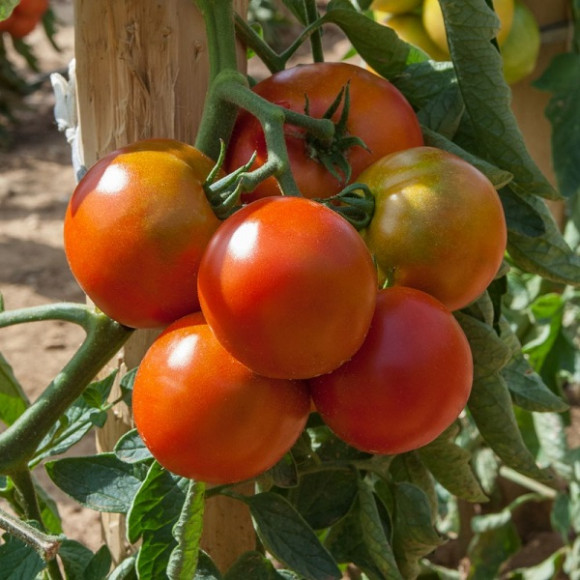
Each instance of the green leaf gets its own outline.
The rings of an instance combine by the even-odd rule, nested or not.
[[[248,504],[259,536],[265,547],[280,561],[293,570],[307,578],[341,579],[341,573],[336,563],[330,554],[320,542],[313,530],[287,500],[271,491],[251,496],[244,496],[243,500]]]
[[[328,7],[328,11],[320,20],[320,24],[332,23],[340,27],[359,54],[373,69],[386,78],[390,78],[401,73],[408,64],[425,61],[429,58],[425,53],[414,46],[402,41],[392,29],[373,21],[363,14],[344,7],[344,3],[331,2]],[[377,50],[378,45],[381,49]]]
[[[511,181],[513,177],[510,173],[467,151],[446,137],[424,126],[422,128],[425,144],[434,147],[445,150],[460,157],[475,167],[480,171],[489,179],[496,189],[504,186]]]
[[[418,452],[423,462],[429,469],[437,481],[452,494],[471,502],[484,502],[489,501],[471,467],[471,454],[454,442],[458,429],[457,425],[453,425],[431,443],[419,449]]]
[[[40,557],[34,550],[17,539],[5,533],[3,537],[4,543],[0,547],[0,561],[2,564],[0,567],[0,580],[14,580],[33,579],[45,568],[45,564]]]
[[[444,542],[434,528],[430,503],[424,492],[418,486],[405,482],[394,484],[394,503],[395,507],[394,518],[393,548],[399,568],[404,578],[415,578],[420,570],[420,560],[432,552]]]
[[[197,569],[200,543],[203,527],[204,498],[205,484],[189,481],[185,499],[180,516],[173,530],[173,535],[177,543],[171,554],[168,567],[168,575],[171,580],[188,580],[193,577]]]
[[[470,565],[469,576],[470,580],[486,580],[499,577],[499,571],[503,563],[510,557],[518,551],[521,546],[521,542],[514,524],[511,520],[501,527],[476,535],[473,539],[469,547],[468,554],[470,561]]]
[[[272,484],[278,487],[285,488],[292,488],[298,486],[299,479],[297,465],[296,461],[292,453],[286,453],[274,466],[267,471],[267,477],[271,479]]]
[[[95,554],[85,546],[74,540],[64,540],[59,550],[59,555],[62,560],[67,580],[104,580],[107,576],[110,570],[112,561],[110,552],[105,545]]]
[[[531,238],[538,238],[546,235],[546,224],[539,210],[543,204],[542,201],[528,195],[515,184],[510,184],[506,187],[503,187],[499,192],[500,197],[504,211],[508,228],[508,235],[515,233]]]
[[[13,10],[18,4],[20,0],[0,0],[0,21],[8,18],[11,14]]]
[[[361,508],[358,496],[349,513],[341,520],[331,528],[325,541],[326,546],[340,563],[353,563],[364,572],[371,579],[382,577],[382,572],[375,564],[363,536],[361,517]],[[388,557],[392,568],[391,576],[392,580],[400,579],[393,553],[382,528],[381,531],[387,544],[388,552],[385,557]]]
[[[29,405],[29,401],[22,387],[16,378],[11,367],[5,358],[0,354],[0,420],[8,426],[12,425],[17,418],[24,412]]]
[[[324,471],[301,475],[300,484],[290,495],[290,499],[297,510],[310,526],[315,530],[330,527],[350,510],[356,496],[358,486],[356,473],[351,470],[347,471],[341,470],[324,470]]]
[[[469,400],[468,405],[469,410],[483,438],[504,463],[523,474],[542,481],[546,481],[550,478],[540,470],[536,464],[535,459],[525,445],[517,424],[512,406],[510,394],[503,378],[499,373],[493,373],[475,380]]]
[[[580,76],[580,54],[570,52],[562,54],[555,55],[540,77],[533,83],[536,88],[553,93],[546,109],[546,115],[552,125],[551,147],[553,164],[559,188],[562,194],[567,197],[571,197],[579,193],[580,183],[580,150],[578,146],[578,129],[580,125],[580,85],[577,80]]]
[[[562,399],[553,393],[546,385],[540,376],[534,371],[526,358],[521,354],[512,359],[501,371],[501,375],[505,380],[512,396],[513,402],[521,408],[531,412],[562,412],[569,409],[569,405]]]
[[[484,0],[466,0],[459,2],[452,0],[440,0],[444,17],[449,47],[461,92],[465,103],[468,116],[480,149],[486,157],[514,175],[515,181],[529,193],[555,199],[559,196],[533,161],[526,147],[511,107],[510,91],[503,77],[501,56],[491,40],[495,37],[499,22],[497,17]]]
[[[370,486],[365,480],[359,478],[359,519],[363,542],[370,558],[376,568],[380,571],[381,577],[390,580],[402,580],[403,577],[398,567],[393,548],[390,544],[382,524],[381,519],[375,498]]]
[[[36,480],[33,475],[34,486],[37,495],[43,524],[48,532],[57,535],[63,532],[57,504],[49,494]]]
[[[224,576],[224,580],[283,580],[284,577],[276,570],[271,562],[263,555],[258,552],[253,551],[242,554],[238,559],[231,567]]]
[[[397,483],[405,482],[414,484],[417,487],[422,490],[428,500],[431,511],[431,515],[434,519],[438,512],[438,499],[433,476],[426,466],[418,452],[409,452],[395,456],[391,464],[390,473],[393,481]]]
[[[181,515],[186,496],[186,491],[189,484],[189,480],[175,475],[161,467],[158,463],[154,462],[150,467],[146,477],[135,496],[127,517],[127,534],[129,541],[133,543],[142,537],[142,542],[137,561],[137,570],[139,578],[166,578],[166,572],[173,549],[177,546],[177,542],[172,532]]]
[[[201,549],[198,558],[198,566],[193,580],[222,580],[222,576],[217,567],[209,555]]]
[[[526,199],[528,206],[528,210],[535,213],[535,219],[542,219],[544,235],[540,236],[527,234],[521,227],[515,228],[508,225],[508,252],[515,265],[524,271],[536,274],[554,282],[564,284],[578,285],[580,280],[580,257],[574,254],[562,236],[552,215],[543,200],[529,195]]]
[[[115,455],[122,461],[126,463],[140,463],[152,459],[152,456],[135,428],[122,436],[117,442],[114,449]]]
[[[459,128],[460,122],[465,110],[465,106],[458,85],[454,83],[446,87],[431,99],[417,112],[417,116],[421,124],[436,134],[446,139],[451,140]]]
[[[137,557],[136,555],[132,555],[121,562],[111,573],[108,578],[108,580],[138,580],[136,575],[135,568]]]
[[[86,507],[97,511],[119,513],[127,513],[136,494],[141,484],[141,480],[137,477],[135,469],[131,466],[121,461],[111,452],[98,455],[86,457],[73,457],[47,462],[45,466],[48,474],[54,483],[62,490]]]

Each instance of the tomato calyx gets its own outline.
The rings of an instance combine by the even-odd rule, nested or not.
[[[320,163],[341,183],[348,183],[351,177],[352,169],[347,157],[348,151],[354,147],[361,147],[368,151],[369,149],[362,139],[356,136],[349,134],[347,125],[350,108],[350,80],[342,88],[322,117],[331,120],[342,104],[342,110],[338,119],[334,124],[334,136],[329,140],[324,140],[307,132],[304,137],[307,153],[310,158]],[[310,116],[308,96],[306,94],[305,115]]]
[[[365,229],[370,223],[374,214],[375,204],[375,199],[370,189],[366,184],[358,183],[354,183],[347,186],[340,192],[332,197],[314,200],[328,207],[340,215],[344,218],[359,231]]]

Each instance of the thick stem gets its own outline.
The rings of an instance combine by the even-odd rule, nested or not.
[[[240,76],[247,82],[244,77],[237,72],[237,51],[235,41],[234,8],[232,0],[196,0],[201,11],[206,27],[210,68],[210,89],[195,144],[197,148],[215,160],[219,156],[220,140],[228,142],[237,114],[237,109],[230,102],[212,97],[212,88],[217,78],[225,71],[230,71]]]
[[[79,323],[88,332],[85,340],[69,362],[32,405],[5,431],[0,436],[0,473],[18,472],[25,467],[46,435],[59,418],[81,393],[94,377],[127,340],[133,331],[115,322],[104,315],[79,306],[70,310],[70,320]],[[6,319],[11,320],[15,323],[24,321],[23,311],[0,314],[0,326],[6,325]],[[59,311],[59,319],[64,319],[66,312]]]
[[[314,62],[324,62],[324,53],[322,45],[322,37],[320,28],[316,28],[313,32],[310,38],[312,53]],[[308,22],[309,26],[318,20],[319,16],[315,0],[305,0]]]

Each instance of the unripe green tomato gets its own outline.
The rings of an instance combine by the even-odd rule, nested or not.
[[[503,71],[506,82],[513,84],[531,74],[535,68],[540,48],[541,40],[538,24],[533,14],[525,4],[516,0],[513,23],[510,33],[501,48],[501,52],[503,63]]]

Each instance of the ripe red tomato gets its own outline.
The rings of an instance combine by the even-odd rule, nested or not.
[[[265,376],[302,379],[328,372],[352,356],[361,345],[368,330],[376,298],[377,280],[375,267],[363,240],[348,222],[332,210],[316,202],[302,198],[278,196],[254,201],[223,222],[208,246],[201,262],[198,281],[198,292],[203,313],[218,339],[231,354],[254,371]]]
[[[275,74],[255,85],[254,92],[271,102],[297,112],[304,113],[307,103],[311,117],[321,118],[344,87],[349,83],[350,105],[346,132],[363,140],[369,150],[356,146],[349,149],[346,156],[352,168],[353,179],[367,166],[389,153],[423,144],[423,138],[417,118],[411,106],[402,94],[388,81],[360,67],[345,63],[316,63],[294,67]],[[319,162],[313,158],[304,129],[290,125],[285,125],[285,134],[292,172],[302,195],[308,198],[327,198],[339,192],[345,185],[344,180],[337,179]],[[267,150],[264,135],[259,121],[247,111],[241,111],[238,117],[227,152],[226,167],[229,172],[247,163],[253,153],[258,152],[254,169],[263,165],[267,159]],[[280,194],[277,181],[272,177],[262,182],[252,193],[243,195],[245,201]],[[341,106],[332,118],[336,121],[342,110]]]
[[[490,181],[477,169],[458,157],[442,150],[429,147],[420,147],[392,154],[381,159],[358,176],[357,181],[368,185],[375,198],[375,211],[372,221],[363,235],[383,274],[391,284],[418,288],[434,296],[451,310],[462,308],[482,294],[498,272],[505,252],[507,237],[506,221],[500,199]]]
[[[261,377],[250,371],[223,349],[199,312],[187,316],[170,325],[152,344],[141,363],[135,378],[133,394],[133,414],[138,431],[148,448],[161,465],[181,476],[216,484],[231,483],[254,477],[274,465],[292,446],[304,428],[310,409],[310,399],[307,385],[302,382]]]
[[[64,224],[64,238],[65,250],[70,267],[79,284],[97,307],[110,317],[129,327],[142,328],[163,326],[199,308],[196,289],[198,268],[204,249],[220,223],[207,200],[202,185],[213,164],[211,160],[189,145],[170,140],[159,139],[140,142],[116,151],[98,161],[78,184],[69,203]]]
[[[0,32],[7,32],[15,38],[23,38],[29,34],[37,25],[48,8],[49,3],[48,0],[20,0],[20,3],[14,9],[9,18],[0,23]]]
[[[434,298],[418,290],[401,287],[392,287],[379,292],[375,314],[365,342],[352,359],[333,372],[309,381],[314,404],[322,418],[338,437],[360,450],[372,453],[389,454],[403,453],[423,446],[437,437],[456,419],[466,404],[471,390],[473,370],[472,356],[468,342],[461,328],[451,313]]]

